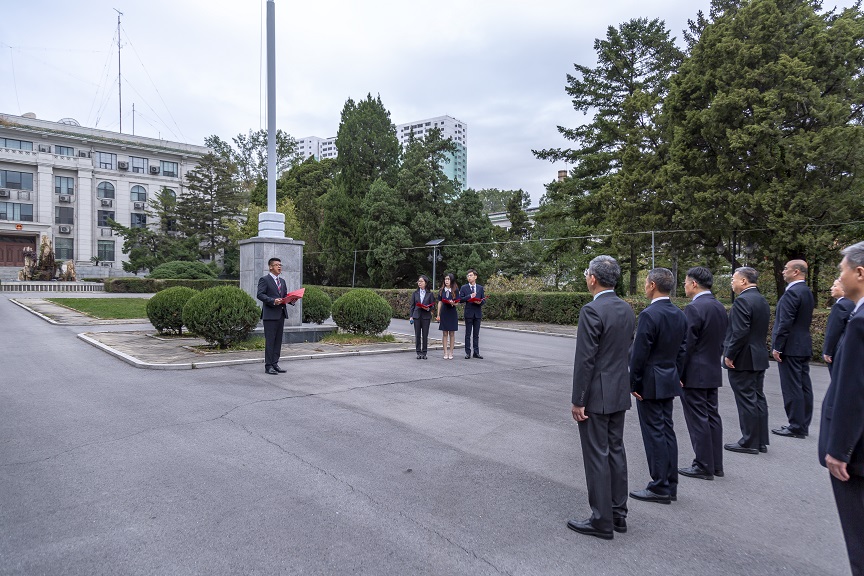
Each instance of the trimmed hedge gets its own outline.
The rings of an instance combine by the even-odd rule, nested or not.
[[[338,327],[349,332],[357,334],[375,335],[383,332],[388,327],[393,316],[393,309],[382,296],[369,289],[356,289],[350,291],[337,299],[332,305],[332,317]]]
[[[175,286],[162,291],[156,294],[148,300],[146,310],[148,318],[153,326],[158,330],[160,334],[166,331],[182,335],[183,319],[183,309],[188,300],[199,293],[193,289],[182,286]]]
[[[155,293],[174,286],[185,286],[199,291],[218,286],[230,286],[239,287],[239,280],[220,280],[216,279],[202,280],[176,279],[156,279],[133,277],[127,278],[116,278],[105,280],[104,287],[105,292],[122,293]]]
[[[321,324],[331,315],[332,302],[329,296],[320,288],[307,286],[302,299],[302,322]]]
[[[204,263],[199,261],[171,261],[156,266],[147,276],[147,278],[160,279],[193,279],[197,280],[206,279],[212,279],[216,278],[217,274],[211,267]]]
[[[261,311],[253,298],[240,288],[232,286],[218,286],[196,293],[186,304],[183,310],[183,323],[190,330],[221,348],[226,348],[232,344],[246,339],[259,322]]]

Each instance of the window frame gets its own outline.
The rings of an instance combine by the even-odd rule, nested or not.
[[[102,199],[116,199],[116,188],[111,182],[103,181],[97,185],[97,198]],[[104,189],[103,186],[107,186],[111,188],[110,192],[110,196],[102,195]]]
[[[54,224],[74,225],[74,207],[70,206],[55,206],[54,217]],[[64,212],[68,215],[63,216]]]
[[[139,184],[134,184],[130,189],[130,201],[135,202],[147,202],[147,190],[144,186]],[[136,195],[140,195],[143,191],[143,198],[136,198]],[[139,191],[135,189],[141,189]]]

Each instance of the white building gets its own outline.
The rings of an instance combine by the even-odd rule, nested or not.
[[[443,138],[452,140],[456,147],[455,153],[447,155],[448,159],[441,167],[450,180],[458,181],[463,189],[467,188],[467,126],[459,120],[450,116],[440,116],[396,125],[396,132],[401,146],[406,147],[412,134],[417,138],[423,138],[433,127],[441,130]],[[304,159],[313,156],[319,160],[325,158],[335,158],[338,154],[334,137],[324,139],[316,136],[312,136],[298,139],[299,152]]]
[[[186,173],[196,167],[198,159],[210,150],[205,147],[82,127],[76,121],[69,119],[53,122],[36,119],[32,114],[21,116],[0,114],[0,278],[13,279],[23,264],[23,248],[38,249],[42,235],[52,239],[57,261],[75,260],[79,277],[123,275],[121,262],[128,259],[122,252],[122,239],[113,235],[107,222],[112,219],[126,226],[134,227],[147,226],[146,204],[164,187],[182,196]],[[99,259],[101,267],[91,269],[93,256]]]

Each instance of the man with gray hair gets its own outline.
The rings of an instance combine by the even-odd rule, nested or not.
[[[724,449],[734,452],[752,454],[766,453],[769,440],[767,402],[764,393],[764,375],[769,366],[768,353],[766,342],[770,317],[770,307],[757,288],[758,272],[750,267],[740,267],[733,273],[731,285],[733,292],[737,295],[729,314],[729,322],[724,342],[724,364],[728,371],[728,378],[736,400],[742,437],[736,442],[725,444]]]
[[[864,241],[841,250],[843,259],[840,265],[840,278],[845,294],[855,305],[833,357],[832,379],[823,401],[819,443],[820,462],[828,468],[853,576],[864,576],[864,489],[864,405],[864,371],[861,364],[864,353],[864,313],[861,309],[864,302]]]
[[[681,377],[686,350],[687,321],[684,312],[672,303],[669,296],[675,284],[675,278],[668,268],[655,268],[649,272],[645,282],[644,290],[651,303],[640,313],[629,363],[631,393],[637,400],[637,409],[651,480],[645,489],[629,492],[633,499],[666,504],[677,499],[678,475],[678,446],[673,424],[673,399],[681,394]]]
[[[609,540],[613,539],[615,532],[626,533],[627,499],[628,482],[626,456],[623,443],[625,413],[631,407],[627,357],[633,334],[635,317],[631,306],[616,296],[614,290],[621,273],[618,263],[609,256],[598,256],[592,260],[585,274],[587,288],[593,295],[593,301],[581,307],[578,323],[571,402],[571,414],[578,424],[591,516],[585,520],[568,520],[568,528],[577,532]]]

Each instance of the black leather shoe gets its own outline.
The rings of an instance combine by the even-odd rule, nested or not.
[[[480,359],[484,359],[482,358],[484,357],[477,353],[475,353],[474,355],[473,353],[473,358]]]
[[[567,524],[568,528],[582,534],[594,536],[602,539],[611,540],[615,537],[613,531],[608,531],[608,532],[599,530],[594,527],[590,519],[586,520],[582,521],[569,520]]]
[[[767,445],[760,445],[759,450],[760,453],[767,453],[768,450]]]
[[[425,360],[427,359],[427,354],[422,354],[422,359]]]
[[[714,475],[697,465],[692,465],[691,467],[678,469],[679,474],[689,477],[706,480],[713,480]]]
[[[422,358],[421,354],[418,353],[416,357],[419,361],[420,358],[421,360]]]
[[[620,517],[616,517],[618,518],[613,518],[613,531],[620,533],[626,533],[627,529],[626,518]]]
[[[283,369],[277,364],[276,364],[272,367],[279,373],[285,373],[288,371],[284,369]]]
[[[278,372],[272,367],[267,367],[264,371],[268,374],[274,375],[278,375]]]
[[[465,357],[465,359],[471,359],[471,355],[470,354],[466,354]]]
[[[729,451],[748,454],[758,454],[759,450],[755,448],[750,448],[741,446],[738,442],[734,443],[724,444],[724,449]]]
[[[672,502],[676,502],[678,499],[677,500],[677,495],[672,495],[671,494],[670,499]]]
[[[806,434],[798,433],[793,431],[787,427],[780,427],[782,428],[772,429],[771,432],[776,435],[787,437],[802,439],[806,438]]]
[[[724,471],[721,469],[719,470],[715,470],[714,472],[714,476],[717,477],[724,477],[725,475]]]
[[[632,498],[643,501],[660,503],[665,504],[670,504],[672,500],[671,496],[657,494],[647,489],[636,491],[631,491],[629,494]]]

